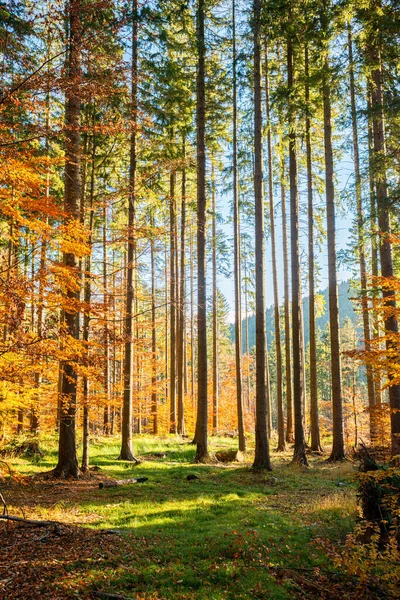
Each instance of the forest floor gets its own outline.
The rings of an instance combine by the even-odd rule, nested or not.
[[[328,464],[324,457],[311,457],[311,468],[304,470],[290,465],[291,453],[272,453],[273,473],[252,472],[250,459],[246,463],[198,465],[193,463],[195,447],[173,437],[136,436],[135,452],[142,462],[136,466],[116,460],[119,450],[117,438],[98,438],[91,442],[91,464],[100,468],[78,480],[58,481],[44,476],[56,463],[56,440],[47,439],[40,442],[45,455],[41,458],[12,458],[8,460],[19,477],[1,484],[9,514],[26,518],[58,521],[59,526],[38,528],[11,522],[0,522],[0,597],[5,600],[67,599],[107,598],[107,594],[115,594],[122,598],[151,600],[184,599],[221,599],[362,598],[346,574],[340,573],[332,560],[333,549],[342,547],[345,537],[354,527],[357,513],[354,463]],[[141,476],[149,478],[145,483],[100,490],[98,483],[108,478],[122,479]],[[228,438],[212,438],[212,450],[234,448],[236,441]],[[198,479],[187,480],[187,475],[196,475]]]

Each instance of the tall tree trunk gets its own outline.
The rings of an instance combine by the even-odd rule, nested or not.
[[[154,213],[152,209],[150,217],[152,230],[151,233],[150,249],[151,253],[151,305],[152,341],[152,348],[151,367],[152,371],[151,386],[151,404],[152,426],[153,435],[158,435],[158,417],[157,394],[157,341],[156,318],[156,296],[155,273],[155,224]]]
[[[181,234],[180,241],[181,245],[180,254],[180,275],[179,312],[178,347],[177,351],[178,373],[178,417],[177,430],[180,435],[185,435],[184,408],[184,401],[185,389],[184,380],[185,372],[184,365],[185,355],[184,351],[185,321],[185,256],[186,230],[186,168],[184,167],[182,171],[181,211]],[[185,160],[186,149],[185,144],[185,136],[183,142],[183,159]]]
[[[80,19],[82,7],[81,0],[69,0],[68,5],[69,39],[69,50],[67,62],[67,75],[69,84],[66,90],[66,112],[65,116],[66,140],[64,207],[67,223],[79,219],[79,204],[81,193],[80,162],[80,133],[81,107],[79,82],[81,75],[81,63],[80,48],[82,31]],[[77,374],[72,364],[66,361],[62,365],[63,374],[61,390],[62,394],[62,405],[60,414],[59,433],[58,462],[53,475],[57,477],[79,476],[79,470],[76,449],[76,420]],[[70,309],[65,311],[65,328],[68,335],[77,340],[79,339],[79,313]],[[66,252],[64,256],[64,265],[75,277],[78,264],[75,255],[71,252]],[[79,290],[78,285],[67,291],[67,301],[73,303],[79,302]]]
[[[336,249],[335,204],[333,159],[332,142],[332,134],[329,65],[328,53],[326,55],[323,70],[323,98],[324,120],[324,144],[325,166],[326,200],[327,225],[328,269],[329,287],[329,313],[330,335],[331,363],[332,389],[333,435],[332,451],[329,460],[334,461],[343,460],[345,456],[343,425],[343,412],[340,354],[339,317],[337,280]]]
[[[290,214],[291,236],[291,260],[292,282],[292,329],[293,351],[293,388],[295,436],[293,461],[304,465],[308,464],[305,449],[305,442],[303,420],[304,392],[303,366],[302,339],[301,329],[302,325],[301,310],[301,276],[299,224],[298,173],[294,105],[293,101],[294,87],[294,57],[292,41],[289,37],[287,47],[287,70],[289,101],[288,111],[289,121],[289,167],[290,189]]]
[[[394,278],[393,251],[390,238],[391,232],[391,205],[388,192],[387,177],[384,104],[382,74],[382,65],[380,51],[377,40],[381,38],[374,33],[374,38],[369,47],[369,58],[372,70],[372,85],[371,94],[372,116],[373,152],[373,168],[376,191],[378,222],[380,233],[379,251],[382,277],[387,278]],[[399,333],[395,290],[384,287],[382,292],[385,309],[385,316],[384,320],[386,340],[387,355],[397,352],[397,343],[395,339]],[[393,374],[390,370],[388,374],[389,386],[389,398],[391,413],[391,452],[393,457],[397,457],[397,462],[400,454],[400,384],[392,384]]]
[[[282,213],[282,234],[283,256],[284,303],[284,319],[285,341],[285,367],[286,389],[286,442],[290,443],[294,443],[293,414],[292,377],[291,340],[290,307],[289,284],[289,271],[288,250],[287,227],[286,200],[285,171],[285,162],[282,136],[280,136],[281,155],[280,164],[281,213]]]
[[[133,355],[133,321],[134,281],[135,235],[134,230],[135,222],[136,200],[137,128],[138,107],[137,103],[138,55],[138,5],[137,0],[132,0],[132,46],[131,83],[131,123],[129,181],[128,212],[127,268],[126,279],[126,297],[124,334],[125,338],[125,350],[123,368],[123,380],[124,386],[121,430],[122,436],[119,460],[136,461],[132,447],[132,439],[133,407],[132,403]]]
[[[283,392],[282,369],[282,355],[279,304],[278,274],[277,269],[276,246],[275,219],[274,194],[273,185],[273,173],[272,142],[270,106],[269,85],[269,69],[268,48],[266,42],[265,47],[265,83],[266,105],[267,134],[268,172],[269,206],[272,263],[273,277],[274,311],[275,340],[276,348],[276,371],[277,405],[278,451],[285,451],[285,432],[283,410]]]
[[[109,330],[108,322],[109,308],[108,280],[107,267],[107,208],[104,202],[103,211],[103,284],[103,296],[105,321],[104,332],[104,394],[105,402],[103,418],[103,430],[106,435],[110,435],[110,371]]]
[[[370,219],[371,257],[371,271],[374,278],[378,277],[379,273],[378,242],[377,235],[378,226],[377,223],[376,190],[374,174],[373,143],[372,109],[371,104],[371,85],[368,83],[367,98],[368,128],[368,148],[369,182]],[[380,406],[382,401],[381,380],[380,372],[375,369],[374,376],[374,384],[376,405]],[[374,345],[380,346],[378,339],[381,337],[379,316],[376,310],[373,313],[373,331]]]
[[[85,257],[84,280],[84,294],[85,310],[83,318],[83,341],[85,345],[85,358],[88,359],[88,347],[90,327],[90,317],[89,308],[91,301],[91,270],[92,240],[94,220],[94,202],[95,180],[96,142],[94,124],[95,126],[95,114],[93,111],[93,124],[92,159],[90,183],[88,213],[89,211],[89,240],[88,238],[89,254]],[[83,403],[82,451],[81,470],[86,473],[89,469],[89,428],[90,424],[89,415],[89,379],[87,375],[83,376]],[[84,222],[85,213],[84,198],[84,194],[82,194],[82,222]],[[84,182],[82,187],[86,187]]]
[[[177,276],[176,267],[177,240],[176,237],[176,207],[175,188],[176,176],[175,172],[171,172],[170,177],[170,387],[170,433],[177,433],[176,393],[176,366],[177,362],[176,351],[177,314],[176,281]]]
[[[190,234],[190,352],[191,374],[191,398],[192,414],[194,415],[195,396],[194,392],[195,386],[195,368],[194,364],[195,360],[194,353],[194,274],[193,229],[193,223],[191,223]]]
[[[212,423],[213,434],[215,435],[218,431],[219,390],[218,373],[218,317],[217,262],[217,239],[216,216],[216,201],[215,178],[215,167],[213,158],[212,157],[211,176],[212,212],[212,350],[213,354],[212,375],[212,404],[213,408]]]
[[[353,144],[353,154],[355,178],[356,205],[357,215],[358,250],[359,260],[361,290],[362,312],[363,323],[364,345],[367,352],[371,351],[371,337],[369,317],[369,311],[367,295],[367,272],[365,252],[364,231],[364,213],[362,201],[361,177],[359,151],[355,86],[352,35],[350,22],[348,28],[349,73]],[[368,401],[370,416],[370,432],[371,440],[376,440],[377,434],[375,407],[376,403],[375,390],[372,366],[367,362],[366,368]]]
[[[205,89],[205,32],[204,28],[205,14],[205,0],[197,0],[197,16],[196,29],[198,57],[196,87],[196,135],[197,157],[197,241],[198,283],[198,313],[197,317],[198,329],[197,333],[198,341],[198,400],[195,439],[197,445],[195,461],[200,462],[208,461],[208,424],[207,371],[207,360],[206,277],[206,155],[205,136],[206,114]]]
[[[237,410],[239,451],[246,452],[246,443],[244,427],[242,365],[242,325],[241,302],[241,266],[240,243],[239,195],[238,190],[237,129],[237,68],[236,31],[236,21],[235,0],[232,0],[232,44],[233,56],[232,60],[233,82],[233,195],[233,216],[234,238],[234,276],[235,310],[235,363],[236,385],[236,400]]]
[[[261,65],[261,0],[254,0],[253,10],[254,76],[254,157],[255,161],[254,170],[255,218],[255,253],[256,275],[256,407],[255,442],[255,455],[253,468],[263,468],[271,471],[267,425],[268,418],[267,409],[267,388],[266,363],[267,359],[266,336],[265,276],[264,204],[263,187],[262,146],[262,110]]]
[[[249,357],[249,333],[248,310],[248,290],[247,267],[247,261],[245,255],[244,262],[244,290],[245,312],[245,352],[248,363]],[[247,408],[250,409],[250,371],[249,366],[247,367],[246,384]]]
[[[311,137],[310,104],[309,77],[309,58],[308,43],[305,47],[305,90],[306,112],[306,151],[307,173],[308,209],[308,265],[309,287],[309,335],[310,339],[309,344],[310,394],[310,426],[311,440],[310,449],[314,452],[322,452],[322,448],[320,439],[318,397],[317,368],[316,327],[315,300],[315,267],[314,244],[314,217],[313,194],[312,154]]]
[[[169,346],[168,327],[169,318],[168,311],[169,300],[168,295],[168,245],[166,240],[164,251],[164,269],[165,291],[165,322],[164,326],[165,336],[165,347],[164,351],[165,357],[165,365],[164,369],[165,373],[165,402],[168,402],[169,394],[168,376],[169,370],[168,350]]]

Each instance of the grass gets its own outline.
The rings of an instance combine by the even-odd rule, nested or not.
[[[116,460],[119,450],[118,439],[95,439],[91,445],[91,464],[101,467],[101,474],[77,483],[39,482],[13,499],[11,489],[8,493],[9,511],[15,515],[22,509],[27,516],[57,520],[91,529],[96,533],[113,529],[114,534],[100,536],[104,543],[104,553],[98,548],[92,556],[65,562],[63,579],[52,583],[57,591],[52,598],[87,597],[93,589],[122,594],[129,598],[222,600],[259,598],[288,599],[298,597],[298,585],[288,577],[278,578],[276,568],[329,568],[329,560],[318,544],[319,537],[330,543],[339,543],[354,526],[356,507],[351,462],[332,466],[320,458],[312,460],[311,468],[305,471],[290,465],[290,453],[273,454],[273,473],[256,473],[249,470],[250,464],[227,465],[193,465],[195,448],[173,437],[155,438],[143,436],[135,438],[135,453],[143,461],[137,466]],[[46,452],[41,460],[14,459],[13,466],[22,474],[29,475],[52,468],[56,460],[55,441],[48,437],[40,443]],[[149,477],[145,484],[98,490],[99,477],[127,478],[136,476]],[[233,439],[213,438],[213,450],[234,447]],[[166,452],[166,458],[154,458],[154,452]],[[186,480],[188,474],[195,474],[199,479],[191,481]]]

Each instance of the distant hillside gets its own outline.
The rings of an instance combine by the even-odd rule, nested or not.
[[[340,283],[338,288],[339,296],[339,315],[340,323],[342,323],[348,318],[355,323],[358,321],[358,315],[355,313],[353,303],[349,298],[351,294],[348,281]],[[324,290],[317,293],[325,299],[325,312],[316,320],[317,328],[324,329],[329,320],[328,297],[328,287]],[[267,309],[266,315],[267,327],[267,335],[269,346],[274,336],[274,325],[273,308],[272,306]],[[309,297],[305,297],[303,301],[304,329],[305,337],[305,346],[309,341],[309,322],[308,318],[309,304]],[[253,315],[248,318],[249,332],[249,345],[250,349],[255,346],[255,316]],[[243,350],[245,350],[245,319],[242,322],[243,333],[242,337],[243,341]],[[231,335],[233,341],[234,339],[234,326],[231,324]]]

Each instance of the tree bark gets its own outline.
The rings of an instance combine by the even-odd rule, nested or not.
[[[212,350],[213,354],[212,373],[212,405],[213,409],[212,418],[212,425],[213,435],[217,434],[219,425],[218,420],[219,401],[218,362],[218,317],[217,262],[217,239],[216,216],[216,202],[215,179],[215,167],[213,158],[212,156],[211,177],[212,211]]]
[[[345,456],[343,424],[343,408],[342,393],[339,324],[339,314],[337,280],[336,249],[335,204],[332,134],[329,64],[328,53],[326,53],[323,69],[323,98],[324,120],[324,146],[325,170],[327,228],[329,312],[331,362],[332,392],[333,430],[333,441],[332,450],[329,460],[334,461],[344,460]]]
[[[268,175],[269,201],[270,232],[271,238],[271,251],[273,278],[274,308],[275,341],[276,349],[276,375],[277,397],[277,418],[278,440],[277,451],[285,451],[285,431],[283,411],[283,388],[282,365],[281,331],[280,324],[278,279],[276,249],[275,214],[273,180],[273,165],[272,142],[269,86],[269,69],[268,48],[266,42],[265,47],[265,84],[266,106],[267,132]]]
[[[242,325],[241,302],[241,265],[240,242],[240,221],[239,216],[240,212],[238,188],[237,131],[237,61],[236,38],[236,19],[235,0],[232,0],[232,48],[233,56],[232,61],[233,83],[233,183],[233,217],[234,239],[234,283],[235,305],[235,363],[236,385],[236,397],[238,428],[238,443],[239,451],[246,452],[246,442],[244,428],[243,395],[242,364]]]
[[[314,220],[313,187],[312,158],[310,108],[309,73],[309,58],[308,43],[305,47],[305,90],[306,112],[306,151],[307,173],[308,209],[308,265],[309,287],[309,323],[310,339],[309,343],[310,379],[310,428],[311,438],[310,449],[314,452],[322,452],[322,448],[320,439],[318,397],[317,366],[316,331],[315,296],[315,267],[314,244]]]
[[[138,7],[137,0],[132,0],[132,36],[131,93],[131,117],[132,127],[130,141],[129,191],[128,202],[128,229],[127,252],[126,297],[124,334],[125,338],[125,349],[123,369],[123,379],[124,387],[121,430],[122,436],[119,460],[136,461],[132,447],[132,432],[133,412],[132,397],[134,353],[133,348],[133,322],[134,282],[135,235],[134,231],[135,223],[136,199],[137,133],[137,116],[138,111],[137,98],[138,56]]]
[[[177,250],[176,229],[176,207],[175,188],[176,176],[175,172],[171,172],[170,177],[170,386],[170,433],[177,433],[176,395],[176,344],[177,318],[176,277],[176,254]]]
[[[301,329],[302,325],[301,310],[301,270],[300,255],[299,222],[298,176],[295,119],[293,102],[294,86],[294,55],[292,42],[289,36],[287,47],[287,70],[289,101],[288,111],[289,121],[289,167],[290,189],[290,214],[291,236],[291,260],[292,282],[292,329],[293,351],[293,377],[294,421],[295,428],[294,451],[293,461],[304,465],[308,465],[305,449],[305,442],[303,420],[304,392],[303,366],[302,339]]]
[[[370,352],[371,348],[371,337],[368,302],[367,295],[367,273],[364,236],[364,212],[362,202],[361,175],[360,166],[356,103],[353,52],[352,34],[350,22],[348,28],[349,75],[353,142],[353,154],[355,178],[356,205],[357,217],[358,250],[359,260],[361,291],[362,313],[363,324],[364,344],[366,352]],[[369,412],[370,414],[370,434],[372,442],[377,440],[377,433],[375,409],[376,402],[373,369],[371,365],[367,361],[366,370]]]
[[[152,425],[153,435],[158,435],[158,417],[157,394],[157,341],[156,318],[156,296],[155,273],[155,224],[154,213],[152,209],[151,214],[151,225],[152,229],[151,236],[151,244],[150,248],[151,252],[151,311],[152,333],[152,353],[151,366],[152,370],[151,389],[151,405]]]
[[[185,254],[186,232],[186,170],[185,166],[182,170],[181,214],[181,236],[180,241],[181,245],[180,254],[180,283],[179,306],[179,320],[177,360],[178,364],[178,415],[177,430],[179,435],[185,435],[184,408],[185,384],[184,380],[185,376],[185,346],[184,342],[185,334],[186,306],[185,297]],[[183,142],[183,160],[186,160],[186,146],[184,137]]]
[[[253,7],[253,27],[254,61],[253,65],[254,87],[254,184],[255,206],[255,234],[256,310],[256,412],[255,435],[255,455],[253,468],[271,470],[267,424],[268,419],[267,408],[267,387],[266,364],[267,357],[266,338],[265,278],[264,223],[264,208],[262,154],[262,99],[261,76],[261,0],[254,0]]]
[[[379,252],[382,277],[390,279],[394,277],[393,251],[390,238],[391,230],[391,208],[387,182],[387,170],[384,105],[381,56],[379,47],[376,42],[378,38],[375,34],[374,39],[369,48],[369,57],[372,73],[371,105],[372,111],[373,157],[373,167],[376,191],[378,222],[380,233]],[[385,286],[382,292],[385,309],[384,323],[385,327],[386,345],[387,355],[397,352],[397,339],[399,330],[398,323],[395,290]],[[398,457],[400,453],[400,384],[392,384],[393,374],[389,371],[388,375],[389,385],[389,398],[391,413],[391,452],[393,457]]]
[[[197,0],[197,7],[196,32],[198,57],[196,87],[196,136],[197,158],[197,234],[198,312],[197,317],[198,329],[197,333],[198,341],[198,401],[195,439],[197,447],[195,461],[204,462],[208,460],[208,434],[207,353],[206,290],[206,158],[205,135],[206,113],[205,88],[205,0]]]
[[[64,194],[64,207],[67,223],[79,219],[79,205],[81,193],[80,162],[80,140],[81,106],[79,81],[81,76],[81,61],[80,50],[82,29],[80,20],[82,7],[81,0],[69,0],[68,6],[69,38],[69,50],[67,62],[67,77],[65,125],[66,131],[65,183]],[[74,367],[70,362],[64,361],[62,367],[63,373],[61,391],[62,404],[60,412],[58,458],[58,462],[54,472],[55,477],[79,477],[79,470],[76,449],[76,416],[77,382],[78,377]],[[79,313],[70,309],[65,311],[65,328],[68,335],[75,340],[79,340]],[[76,277],[78,264],[75,255],[71,252],[66,252],[64,256],[64,263],[69,272]],[[80,292],[77,286],[67,290],[67,301],[74,303],[79,301]]]

